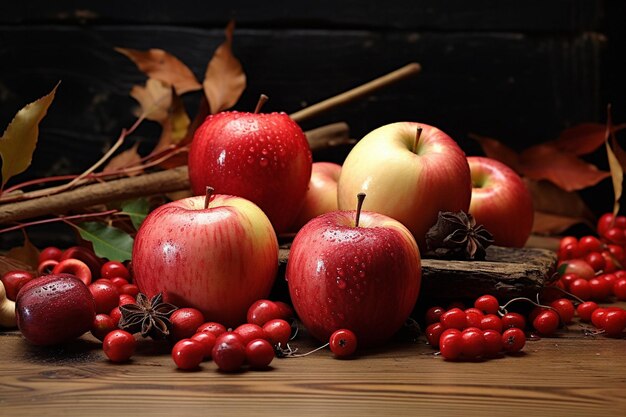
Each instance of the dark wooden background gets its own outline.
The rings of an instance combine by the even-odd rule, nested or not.
[[[48,175],[79,172],[92,164],[114,142],[122,128],[132,125],[135,102],[129,95],[130,88],[146,79],[127,58],[114,51],[114,47],[166,49],[187,64],[201,80],[213,51],[223,40],[223,30],[230,19],[235,19],[234,50],[248,77],[248,86],[235,109],[252,110],[260,92],[271,96],[265,110],[294,111],[417,60],[424,67],[421,75],[301,125],[305,130],[335,121],[347,121],[356,139],[384,123],[413,120],[438,126],[456,139],[468,155],[482,153],[468,135],[473,133],[495,137],[518,149],[556,137],[563,128],[582,122],[605,122],[607,103],[612,103],[614,120],[626,123],[626,65],[620,54],[626,52],[626,6],[618,0],[493,0],[313,1],[175,1],[36,1],[0,2],[0,126],[6,126],[19,108],[50,91],[60,79],[62,83],[42,127],[32,167],[12,182]],[[608,179],[593,190],[597,197],[589,198],[593,210],[609,210],[611,188]],[[136,134],[146,152],[158,137],[156,127],[148,123]],[[606,157],[601,153],[587,157],[606,169]],[[197,96],[186,97],[188,108],[193,113]],[[341,162],[346,154],[339,152],[324,157]]]

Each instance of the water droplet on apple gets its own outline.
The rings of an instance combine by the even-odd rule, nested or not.
[[[360,278],[364,278],[366,275],[365,271],[364,270],[360,270],[359,272],[359,276]]]
[[[341,277],[345,276],[344,275],[344,272],[342,268],[341,267],[337,267],[337,274]]]
[[[247,162],[250,164],[254,163],[254,159],[255,160],[253,155],[249,155],[247,159]]]
[[[262,157],[259,162],[259,164],[261,167],[265,167],[269,164],[269,160],[266,158]]]
[[[339,277],[337,277],[337,281],[336,281],[338,288],[343,290],[344,289],[346,288],[346,282]]]
[[[261,152],[263,155],[267,155],[268,154],[268,150],[265,148],[264,147],[261,151]]]

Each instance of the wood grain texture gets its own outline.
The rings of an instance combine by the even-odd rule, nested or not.
[[[626,340],[584,336],[577,324],[555,337],[528,342],[522,354],[475,362],[449,362],[433,354],[434,350],[421,338],[415,342],[395,341],[384,348],[363,352],[354,360],[335,360],[327,349],[304,358],[275,359],[270,370],[225,374],[218,371],[213,362],[204,362],[198,372],[183,372],[175,369],[166,345],[143,341],[132,361],[126,364],[112,364],[106,360],[98,342],[88,335],[65,348],[44,349],[32,347],[16,332],[0,333],[0,415],[15,417],[38,415],[47,416],[102,416],[125,415],[188,416],[204,415],[375,416],[455,415],[474,416],[496,415],[517,416],[620,416],[626,411],[626,363],[623,359]],[[304,352],[318,345],[304,336],[293,343]]]

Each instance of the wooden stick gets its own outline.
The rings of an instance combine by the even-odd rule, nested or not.
[[[308,107],[291,114],[290,117],[297,122],[302,122],[327,111],[358,99],[382,88],[409,77],[418,74],[421,70],[420,64],[416,63],[410,63],[390,73],[373,80],[367,83]]]
[[[112,201],[184,190],[189,188],[189,182],[187,166],[177,168],[105,182],[88,185],[76,189],[45,197],[0,206],[0,224],[36,217],[52,213],[62,213],[74,209],[79,209],[92,205],[107,203]]]

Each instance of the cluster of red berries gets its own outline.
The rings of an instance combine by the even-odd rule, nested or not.
[[[513,312],[499,315],[502,311],[498,300],[493,295],[483,295],[475,300],[473,307],[462,309],[462,305],[453,305],[447,310],[439,306],[433,306],[427,310],[425,319],[427,326],[425,333],[427,341],[433,348],[438,349],[442,357],[449,360],[471,360],[494,357],[502,354],[519,352],[525,346],[526,336],[524,332],[526,321],[523,315]]]

